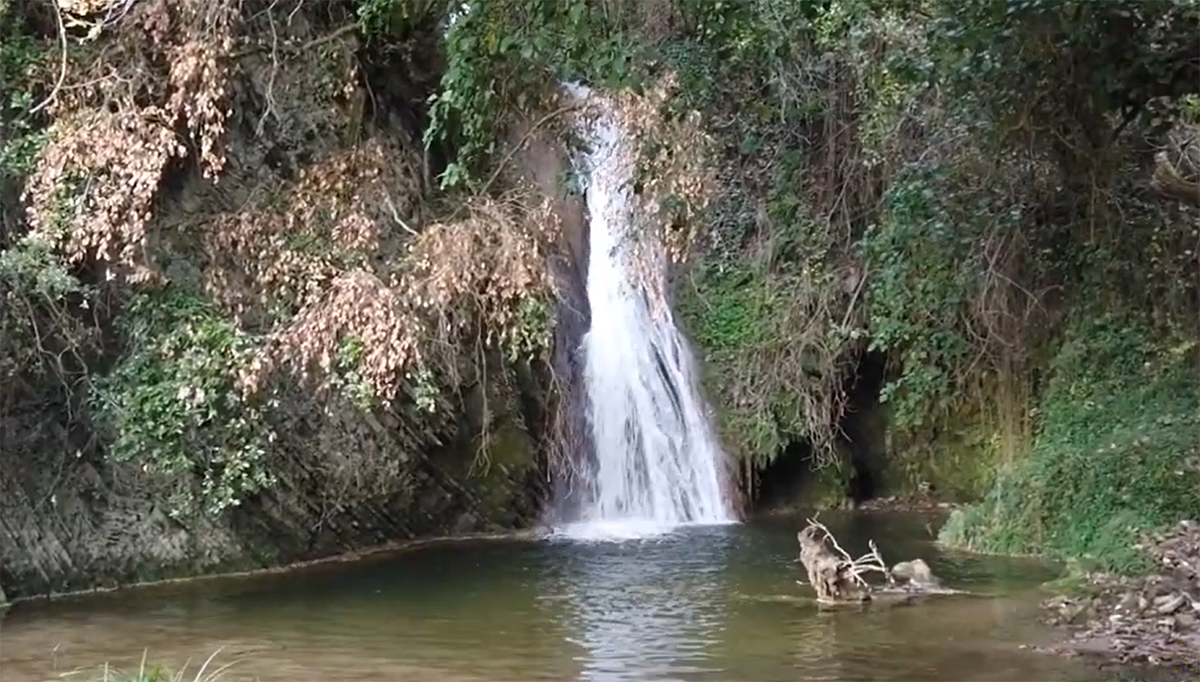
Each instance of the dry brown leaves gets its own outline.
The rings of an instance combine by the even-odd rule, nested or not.
[[[168,75],[169,93],[165,107],[174,117],[173,122],[182,125],[199,149],[201,171],[206,178],[216,178],[224,166],[225,160],[220,148],[228,112],[225,104],[229,79],[229,69],[221,63],[229,59],[234,47],[234,35],[240,24],[240,3],[233,0],[161,0],[148,5],[141,27],[170,66]]]
[[[561,226],[549,200],[536,204],[517,198],[502,200],[483,197],[471,200],[466,218],[458,222],[431,224],[413,243],[411,255],[412,268],[402,276],[400,286],[424,315],[437,320],[437,327],[443,334],[472,323],[461,314],[481,313],[492,341],[505,342],[516,324],[515,314],[517,306],[527,295],[549,294],[552,284],[546,262],[553,244],[557,242]]]
[[[351,337],[361,342],[365,349],[360,368],[372,392],[383,400],[393,400],[418,367],[436,366],[450,369],[457,358],[464,335],[487,329],[487,342],[503,344],[519,323],[516,315],[519,304],[528,296],[549,296],[551,283],[545,261],[551,247],[557,240],[559,225],[548,201],[538,206],[520,198],[507,199],[477,198],[467,207],[467,217],[459,221],[429,225],[408,243],[408,252],[395,272],[355,270],[335,275],[330,285],[308,303],[295,319],[271,335],[269,346],[243,377],[243,389],[253,392],[264,385],[277,369],[294,370],[318,391],[328,389],[339,346]],[[363,239],[362,233],[341,220],[334,224],[352,233],[351,241]]]
[[[421,331],[420,324],[398,292],[369,272],[353,271],[337,277],[321,299],[305,309],[288,325],[272,336],[270,345],[241,376],[243,390],[253,392],[266,383],[274,370],[287,365],[299,371],[303,379],[327,387],[339,345],[345,338],[352,336],[362,341],[366,351],[361,363],[364,377],[376,395],[386,399],[394,398],[404,378],[402,371],[420,359],[418,341]]]
[[[259,205],[217,216],[204,228],[200,239],[210,264],[204,274],[205,291],[245,324],[261,319],[272,302],[286,302],[289,307],[302,308],[312,305],[325,296],[332,280],[346,270],[344,263],[386,253],[398,235],[387,206],[408,208],[419,194],[415,169],[411,167],[404,149],[373,140],[337,153],[304,169],[296,186],[271,191],[283,201],[281,207],[269,196],[262,197]]]
[[[25,192],[31,229],[63,248],[71,261],[76,263],[88,258],[131,268],[125,272],[137,280],[147,277],[143,256],[152,202],[168,163],[185,152],[173,130],[164,123],[164,112],[153,107],[128,114],[112,113],[99,109],[84,109],[59,118],[52,130],[54,140],[41,154],[37,168],[26,184]]]
[[[464,219],[421,227],[413,217],[423,194],[412,150],[368,142],[312,164],[295,184],[251,200],[250,205],[203,220],[195,235],[205,254],[201,281],[211,295],[245,326],[261,325],[270,343],[241,379],[247,391],[256,391],[275,371],[288,368],[326,385],[340,345],[352,336],[366,347],[360,372],[379,398],[393,398],[411,369],[455,352],[464,335],[503,344],[520,323],[519,307],[531,297],[550,296],[545,258],[557,240],[558,225],[549,206],[521,197],[471,200]],[[70,46],[65,78],[46,109],[54,118],[53,133],[24,192],[32,229],[45,233],[75,262],[92,260],[134,283],[155,277],[157,248],[178,238],[156,224],[153,213],[167,171],[193,162],[205,178],[218,179],[227,163],[223,152],[235,39],[250,27],[236,0],[144,0],[135,3],[61,0],[63,13],[96,29],[85,43]],[[273,306],[300,311],[289,320],[270,312]]]
[[[698,111],[688,111],[682,116],[673,116],[669,105],[678,85],[675,72],[669,72],[642,95],[623,90],[614,97],[620,119],[640,149],[639,163],[644,179],[641,193],[642,211],[662,228],[663,245],[672,263],[684,260],[700,226],[699,215],[706,208],[714,193],[714,170],[708,154],[711,141]]]
[[[100,50],[75,49],[68,60],[66,76],[47,110],[55,119],[50,142],[43,151],[24,193],[32,228],[47,234],[75,263],[90,257],[137,281],[151,277],[146,238],[152,205],[170,162],[189,155],[183,141],[190,138],[199,151],[199,166],[206,177],[216,177],[225,163],[219,147],[225,131],[227,71],[221,64],[232,50],[239,5],[231,0],[161,0],[137,4],[125,19],[109,27]],[[63,1],[60,9],[80,18],[109,9],[108,3]]]

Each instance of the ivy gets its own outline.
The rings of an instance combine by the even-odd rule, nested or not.
[[[196,513],[219,514],[274,484],[268,458],[277,436],[265,412],[275,401],[244,398],[237,384],[238,374],[255,353],[255,341],[219,315],[209,304],[188,291],[170,289],[160,292],[135,294],[127,303],[119,321],[128,351],[111,372],[98,381],[94,399],[96,410],[113,435],[109,453],[115,461],[132,462],[164,482],[168,491],[164,504],[170,516],[182,520]]]
[[[552,303],[542,297],[527,294],[518,301],[515,322],[510,330],[506,330],[503,347],[506,358],[512,363],[516,363],[540,356],[552,347],[556,316]]]
[[[888,190],[882,222],[868,230],[861,243],[862,254],[872,271],[868,292],[871,337],[869,350],[881,351],[898,360],[902,370],[899,376],[883,385],[881,400],[892,404],[894,422],[901,428],[922,427],[929,415],[946,413],[956,396],[956,373],[971,347],[958,322],[970,292],[976,288],[979,265],[971,253],[975,236],[941,199],[947,178],[946,169],[932,168],[914,172]]]
[[[354,336],[348,336],[341,339],[335,354],[331,382],[332,388],[348,398],[353,405],[364,412],[369,412],[377,405],[377,398],[361,371],[361,364],[366,348],[362,340]]]
[[[47,135],[37,119],[29,114],[35,104],[35,84],[34,73],[44,56],[42,49],[29,35],[21,31],[20,23],[11,17],[12,9],[8,2],[0,0],[0,180],[23,177],[31,173],[34,159],[47,140]]]

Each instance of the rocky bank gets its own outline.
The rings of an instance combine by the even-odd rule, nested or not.
[[[1104,661],[1125,664],[1147,664],[1180,669],[1189,673],[1200,673],[1200,522],[1186,520],[1173,529],[1147,542],[1144,548],[1153,563],[1153,573],[1141,578],[1117,578],[1097,574],[1087,575],[1083,596],[1060,596],[1046,602],[1050,622],[1068,628],[1072,633],[1069,640],[1050,649],[1056,653],[1096,657]]]

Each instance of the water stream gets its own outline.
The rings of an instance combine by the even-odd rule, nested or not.
[[[587,407],[595,456],[589,472],[589,498],[577,520],[562,530],[573,537],[634,537],[661,532],[686,524],[724,524],[733,520],[723,494],[720,469],[723,456],[698,385],[696,365],[667,305],[652,306],[652,300],[663,300],[663,292],[652,290],[653,284],[638,276],[634,252],[636,221],[631,187],[635,169],[635,154],[627,134],[609,102],[584,86],[567,84],[567,93],[590,106],[578,128],[586,148],[578,158],[589,222],[590,248],[587,276],[587,291],[592,323],[583,340]],[[651,230],[638,232],[640,265],[663,273],[666,259]]]
[[[762,520],[733,525],[688,527],[642,540],[594,542],[569,539],[458,542],[350,563],[319,566],[292,573],[208,580],[48,603],[19,603],[0,623],[0,680],[12,682],[88,679],[105,660],[123,670],[136,669],[145,650],[150,660],[176,666],[191,660],[190,671],[219,648],[218,663],[236,661],[229,679],[268,682],[478,681],[482,682],[585,681],[793,682],[798,680],[1029,681],[1110,680],[1086,665],[1020,648],[1044,640],[1047,633],[1037,622],[1038,584],[1056,573],[1034,561],[943,554],[934,546],[924,517],[909,515],[821,515],[851,553],[863,552],[870,537],[891,561],[920,556],[953,587],[972,591],[978,596],[943,598],[916,606],[868,609],[864,612],[818,612],[798,585],[795,538],[801,519]]]

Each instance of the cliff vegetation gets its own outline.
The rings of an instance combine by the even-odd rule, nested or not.
[[[1137,543],[1143,534],[1195,515],[1200,503],[1200,138],[1200,6],[1190,0],[1102,3],[1025,0],[850,0],[812,3],[722,3],[690,37],[663,47],[722,144],[721,187],[709,214],[706,247],[678,281],[679,304],[709,367],[710,390],[721,404],[727,442],[743,457],[746,488],[770,496],[783,476],[806,478],[804,498],[909,495],[968,503],[941,532],[943,541],[985,551],[1036,552],[1114,571],[1145,568]]]
[[[438,191],[447,145],[422,141],[434,129],[428,104],[444,72],[446,3],[224,1],[64,2],[20,1],[0,3],[3,228],[0,232],[0,577],[10,597],[225,568],[268,565],[438,532],[484,530],[535,519],[548,455],[542,424],[554,380],[548,362],[555,318],[548,259],[560,248],[561,223],[548,197],[514,173],[498,174],[488,191]]]
[[[0,115],[3,222],[0,232],[0,558],[0,581],[14,597],[199,572],[274,565],[431,534],[508,528],[535,523],[577,468],[581,438],[570,397],[578,393],[575,350],[587,322],[581,267],[587,238],[569,161],[569,120],[578,113],[556,84],[577,77],[612,88],[613,101],[640,145],[639,216],[679,261],[686,255],[711,189],[707,139],[695,111],[676,108],[674,75],[643,60],[637,4],[372,0],[7,0],[0,4]]]
[[[639,220],[660,232],[673,260],[668,289],[705,365],[706,383],[749,502],[764,502],[790,481],[833,496],[925,495],[967,503],[942,531],[944,540],[976,549],[1047,553],[1111,569],[1137,569],[1136,537],[1200,509],[1200,7],[1195,0],[851,0],[711,2],[704,0],[0,0],[0,544],[0,582],[14,595],[236,565],[262,565],[429,533],[528,523],[573,471],[580,427],[564,407],[578,389],[572,351],[587,320],[581,297],[586,231],[566,156],[573,144],[558,83],[577,79],[610,91],[637,139]]]

